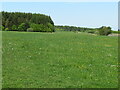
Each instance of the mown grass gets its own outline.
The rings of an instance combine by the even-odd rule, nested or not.
[[[3,62],[3,88],[113,88],[117,87],[118,83],[117,77],[118,73],[117,71],[118,51],[117,53],[118,45],[117,47],[118,41],[117,43],[118,38],[116,37],[100,36],[96,36],[85,33],[63,32],[50,33],[20,32],[3,32],[3,54],[2,58]]]

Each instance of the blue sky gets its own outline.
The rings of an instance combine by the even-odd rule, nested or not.
[[[92,27],[94,28],[104,26],[111,26],[113,30],[117,30],[118,28],[118,3],[116,2],[3,2],[2,5],[2,10],[12,12],[26,12],[39,13],[43,14],[50,15],[56,26],[57,25],[68,25],[84,27]]]

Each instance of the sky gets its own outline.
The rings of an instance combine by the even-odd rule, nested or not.
[[[67,25],[74,26],[85,27],[94,28],[98,28],[102,26],[108,26],[112,27],[112,30],[118,30],[118,2],[2,2],[2,9],[3,11],[14,12],[24,12],[39,13],[43,14],[50,15],[52,19],[53,20],[55,25]]]
[[[120,29],[120,2],[119,0],[118,7],[118,29]]]

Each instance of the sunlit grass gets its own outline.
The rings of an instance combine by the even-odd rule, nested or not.
[[[118,80],[117,79],[117,67],[118,53],[117,51],[118,47],[117,48],[118,41],[117,43],[118,37],[96,36],[90,35],[85,33],[63,32],[49,33],[17,32],[3,32],[3,87],[6,88],[29,88],[82,88],[113,88],[117,87]]]

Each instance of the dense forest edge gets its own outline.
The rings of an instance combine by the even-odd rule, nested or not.
[[[1,12],[2,14],[2,23],[1,30],[4,31],[20,31],[35,32],[49,32],[62,31],[66,31],[81,32],[85,32],[89,33],[102,35],[106,35],[106,36],[112,33],[118,34],[119,33],[120,35],[120,31],[115,31],[111,30],[111,27],[107,26],[109,27],[103,26],[99,28],[90,28],[82,27],[70,26],[54,25],[54,23],[50,16],[44,15],[46,14],[32,13],[16,12],[7,12],[3,11]]]
[[[5,31],[26,31],[41,32],[54,32],[54,23],[51,18],[52,17],[42,14],[30,13],[14,12],[6,12],[2,11],[2,30]]]

